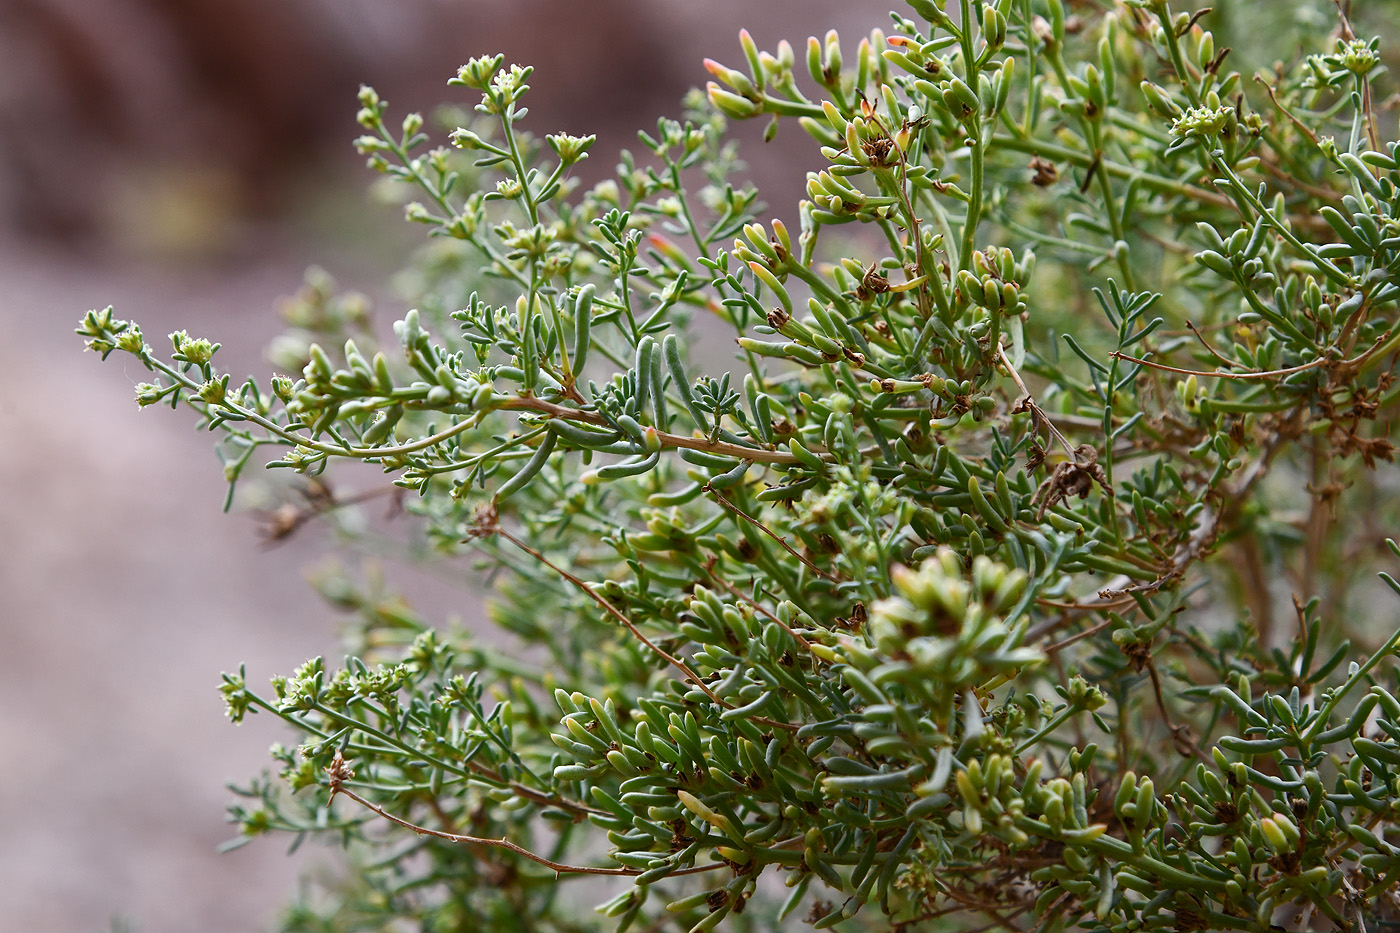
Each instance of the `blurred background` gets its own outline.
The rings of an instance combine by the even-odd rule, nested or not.
[[[311,263],[374,299],[381,328],[405,310],[382,285],[420,239],[393,208],[369,202],[369,177],[351,148],[358,85],[373,84],[396,115],[455,101],[444,83],[462,61],[490,51],[536,66],[527,129],[600,134],[587,169],[595,179],[661,114],[678,116],[683,92],[705,82],[704,56],[741,64],[737,30],[746,25],[763,49],[837,27],[849,44],[886,22],[887,0],[806,0],[802,3],[650,0],[0,0],[0,635],[0,930],[263,931],[323,853],[284,854],[285,840],[263,839],[223,856],[225,782],[245,780],[267,765],[266,747],[289,736],[262,716],[234,729],[222,717],[218,674],[245,662],[254,684],[320,653],[338,659],[337,618],[301,579],[326,543],[313,529],[272,550],[260,545],[253,516],[219,514],[225,487],[208,438],[193,431],[188,413],[138,412],[130,387],[146,374],[132,363],[100,364],[71,332],[85,309],[114,304],[119,316],[138,319],[153,344],[180,327],[222,341],[221,363],[236,374],[268,371],[261,352],[279,329],[276,301],[296,290]],[[790,216],[816,147],[789,130],[767,145],[754,125],[741,127],[744,155],[767,202]],[[456,613],[471,622],[477,603],[462,596]]]

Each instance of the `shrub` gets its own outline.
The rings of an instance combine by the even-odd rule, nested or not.
[[[341,577],[323,583],[333,600],[358,611],[357,654],[336,670],[317,657],[261,692],[240,673],[223,676],[230,718],[266,712],[291,724],[302,744],[272,751],[282,772],[247,786],[233,812],[245,837],[273,831],[340,839],[352,854],[344,882],[287,913],[287,929],[551,930],[760,928],[801,916],[818,928],[1175,930],[1366,929],[1395,915],[1400,851],[1385,838],[1400,803],[1400,727],[1393,595],[1384,532],[1394,523],[1390,428],[1400,336],[1400,166],[1383,134],[1380,41],[1359,38],[1340,7],[1321,26],[1305,5],[1227,3],[1218,13],[1174,11],[1165,0],[1001,0],[951,16],[930,0],[908,0],[912,11],[853,47],[835,36],[764,52],[744,33],[742,68],[706,62],[714,81],[683,123],[664,119],[609,180],[580,193],[570,177],[594,139],[522,132],[529,68],[478,57],[449,82],[482,100],[437,149],[416,113],[391,126],[387,103],[363,89],[359,146],[373,169],[419,191],[405,213],[435,237],[408,279],[414,303],[383,352],[356,307],[317,279],[293,306],[299,331],[277,349],[302,374],[234,383],[213,362],[218,345],[177,332],[168,359],[110,310],[89,313],[79,330],[94,351],[133,353],[155,376],[136,390],[140,405],[190,406],[218,440],[230,488],[252,462],[303,473],[316,494],[278,530],[354,507],[317,476],[340,460],[375,462],[402,491],[418,537],[399,545],[416,561],[428,540],[458,576],[474,561],[494,575],[493,620],[518,638],[520,651],[430,625],[398,599]],[[822,147],[794,226],[759,217],[755,191],[736,185],[725,120],[755,117],[809,133]],[[714,363],[730,330],[739,349],[728,373]],[[609,875],[606,893],[565,882]]]

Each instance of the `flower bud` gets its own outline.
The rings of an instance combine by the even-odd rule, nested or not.
[[[708,82],[706,88],[708,97],[711,103],[725,115],[737,119],[746,119],[757,115],[762,112],[762,106],[746,98],[725,90],[714,82]]]

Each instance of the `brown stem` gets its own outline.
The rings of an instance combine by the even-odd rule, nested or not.
[[[1149,656],[1146,666],[1153,685],[1155,700],[1164,723],[1172,734],[1174,748],[1184,757],[1195,757],[1208,764],[1214,760],[1202,750],[1189,737],[1189,726],[1174,724],[1165,704],[1160,678],[1153,662]]]
[[[1205,349],[1224,365],[1234,367],[1238,367],[1240,364],[1227,358],[1218,351],[1206,340],[1201,331],[1189,320],[1185,322],[1185,327],[1195,336]]]
[[[997,353],[1000,361],[1022,394],[1025,407],[1030,410],[1036,422],[1045,426],[1049,432],[1062,446],[1068,454],[1071,460],[1078,462],[1078,456],[1074,448],[1035,401],[1033,395],[1005,353],[1004,347],[998,344]]]
[[[794,557],[822,578],[832,582],[838,582],[837,578],[823,571],[810,560],[792,548],[785,539],[778,535],[761,522],[749,515],[731,502],[717,489],[708,483],[705,490],[712,494],[723,507],[743,518],[765,533],[778,543]]]
[[[1174,367],[1148,360],[1134,357],[1117,351],[1109,353],[1110,357],[1164,371],[1191,376],[1244,380],[1257,379],[1273,379],[1328,365],[1331,361],[1325,357],[1320,357],[1309,363],[1285,369],[1264,372],[1228,373],[1192,370]]]
[[[1137,604],[1130,594],[1154,592],[1180,577],[1187,567],[1201,556],[1213,541],[1220,525],[1220,513],[1206,507],[1190,536],[1177,550],[1165,571],[1154,582],[1134,584],[1130,578],[1122,575],[1114,578],[1093,597],[1067,603],[1042,601],[1049,606],[1063,610],[1063,614],[1031,628],[1026,635],[1026,642],[1035,641],[1057,630],[1069,620],[1069,612],[1103,611]]]
[[[1042,650],[1047,654],[1054,654],[1085,638],[1096,634],[1113,625],[1114,619],[1108,619],[1104,621],[1048,646]],[[1047,599],[1044,603],[1051,603]]]
[[[724,705],[718,697],[689,666],[657,645],[640,632],[632,621],[604,598],[595,592],[585,581],[551,562],[538,551],[499,526],[495,532],[561,576],[588,596],[603,609],[621,623],[641,642],[651,651],[674,667],[718,705]]]
[[[1369,78],[1362,76],[1362,112],[1366,120],[1368,140],[1373,150],[1380,150],[1381,146],[1377,132],[1377,123],[1375,118],[1372,91]],[[1342,0],[1333,0],[1341,22],[1341,38],[1348,43],[1357,39],[1350,17],[1350,2],[1343,4]]]
[[[1369,314],[1371,302],[1371,296],[1369,292],[1363,299],[1360,305],[1349,316],[1335,344],[1346,349],[1342,352],[1349,352],[1354,345],[1352,341],[1353,334]],[[1348,365],[1356,365],[1357,361],[1353,360]]]
[[[639,631],[635,624],[608,601],[595,592],[585,581],[551,562],[539,552],[511,534],[497,524],[491,531],[501,536],[539,561],[579,589],[622,624],[647,648],[674,667],[689,681],[697,687],[717,705],[730,710],[733,706],[723,700],[683,661],[670,654]],[[751,721],[787,731],[796,732],[799,726],[765,717],[754,716]]]
[[[1093,597],[1088,597],[1069,603],[1041,602],[1064,611],[1062,615],[1033,627],[1026,633],[1026,642],[1034,641],[1051,633],[1067,623],[1070,612],[1090,612],[1116,608],[1134,603],[1130,594],[1136,592],[1154,592],[1180,577],[1190,565],[1202,557],[1213,543],[1222,524],[1222,510],[1207,506],[1201,510],[1196,524],[1187,540],[1177,548],[1164,573],[1151,583],[1136,584],[1124,574],[1115,577]],[[1273,458],[1294,434],[1280,430],[1268,441],[1262,454],[1245,469],[1236,483],[1222,493],[1219,500],[1236,506],[1244,500],[1255,483],[1266,474]]]
[[[1273,86],[1261,76],[1256,75],[1255,80],[1263,86],[1270,99],[1271,103],[1293,123],[1295,127],[1311,140],[1314,145],[1319,145],[1320,141],[1314,131],[1284,106],[1277,98]]]
[[[1243,572],[1246,579],[1246,590],[1245,597],[1253,615],[1259,643],[1265,647],[1269,646],[1274,625],[1271,594],[1269,590],[1268,579],[1260,552],[1257,538],[1250,533],[1239,538],[1239,546],[1243,554]]]
[[[713,571],[713,559],[706,569],[712,581],[748,604],[755,610],[782,628],[798,642],[804,649],[811,651],[811,643],[792,628],[783,622],[774,614],[731,584],[717,576]]]
[[[634,876],[642,873],[642,869],[577,866],[560,863],[534,853],[504,838],[499,839],[446,832],[418,825],[395,815],[344,786],[344,782],[353,774],[338,753],[332,766],[328,768],[330,799],[338,795],[343,795],[387,820],[421,835],[429,836],[455,843],[464,843],[505,849],[544,866],[560,874],[582,874]],[[672,872],[674,876],[704,872],[724,867],[724,863],[720,862],[712,865],[690,867]]]
[[[304,492],[309,504],[299,508],[289,502],[276,509],[258,513],[264,524],[260,532],[265,546],[272,547],[289,538],[308,522],[321,515],[342,507],[361,503],[383,495],[393,495],[402,494],[404,490],[396,486],[380,486],[345,496],[336,497],[317,482],[318,486]],[[311,491],[320,488],[319,492]]]
[[[713,441],[702,437],[686,436],[655,430],[662,447],[691,449],[756,462],[787,465],[799,463],[798,459],[789,452],[747,446],[721,441]],[[496,406],[500,409],[537,411],[553,418],[581,422],[597,426],[607,426],[607,422],[598,414],[552,403],[533,396],[523,396],[505,400]],[[820,457],[827,452],[819,449],[812,451]]]

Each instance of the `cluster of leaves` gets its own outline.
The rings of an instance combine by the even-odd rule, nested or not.
[[[322,286],[302,295],[303,327],[350,338],[339,351],[305,343],[301,375],[234,385],[212,362],[218,345],[177,332],[167,359],[108,308],[81,324],[92,350],[129,352],[155,374],[137,401],[190,405],[219,441],[230,485],[264,447],[277,466],[315,477],[339,459],[379,463],[448,561],[474,554],[501,573],[492,617],[528,647],[517,657],[435,629],[391,597],[334,579],[327,594],[360,614],[359,653],[336,671],[317,658],[259,694],[240,671],[222,686],[233,719],[261,710],[293,724],[304,744],[274,750],[283,778],[253,783],[235,813],[245,833],[333,834],[360,854],[354,875],[328,904],[295,907],[288,929],[373,929],[395,919],[433,930],[756,928],[804,914],[817,928],[961,929],[976,916],[1008,929],[1366,929],[1397,909],[1400,851],[1384,837],[1400,806],[1400,717],[1391,609],[1365,581],[1384,565],[1394,380],[1400,337],[1400,153],[1380,127],[1381,49],[1337,9],[1323,49],[1245,77],[1209,27],[1228,28],[1234,10],[1174,12],[1165,0],[960,0],[952,16],[931,0],[908,0],[913,12],[849,49],[835,34],[765,53],[742,33],[743,69],[710,62],[709,109],[642,135],[648,165],[625,155],[616,179],[577,193],[569,175],[593,139],[521,132],[529,68],[475,58],[450,83],[481,94],[476,116],[432,150],[416,113],[391,129],[384,100],[363,89],[359,146],[373,168],[419,191],[405,213],[437,237],[413,275],[418,306],[394,326],[398,348],[382,352]],[[793,121],[822,147],[794,226],[755,220],[755,192],[733,186],[724,118]],[[738,340],[737,372],[698,377],[687,352],[725,328]],[[617,876],[617,894],[587,920],[567,877]],[[314,512],[347,507],[322,487]]]

